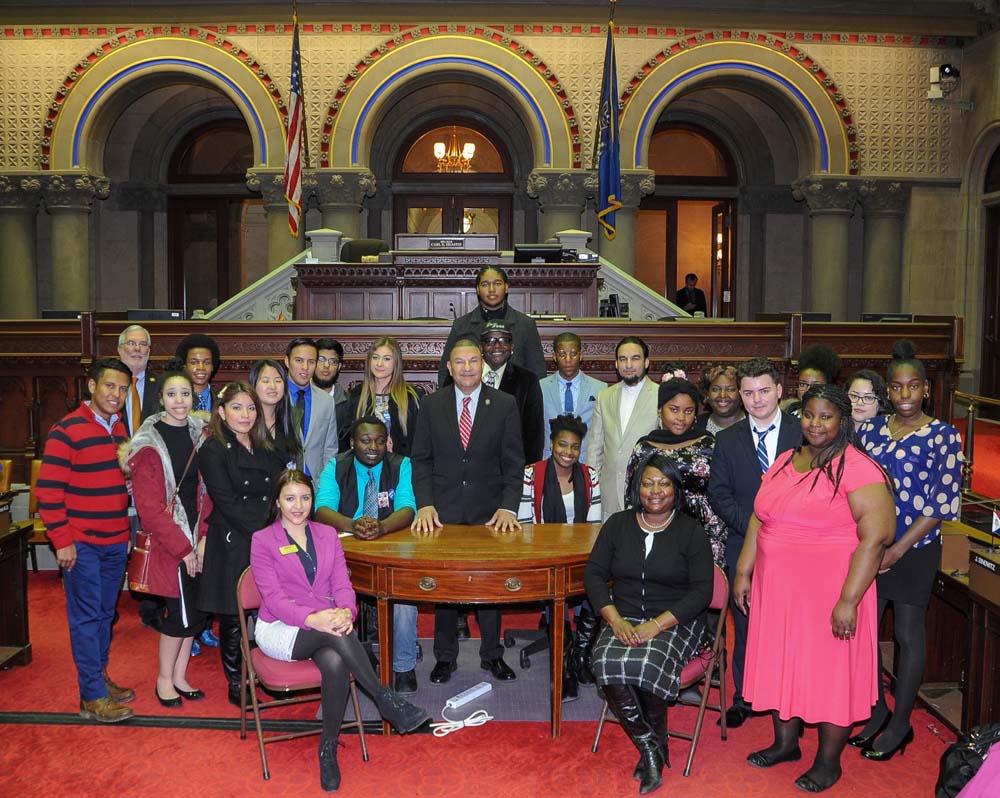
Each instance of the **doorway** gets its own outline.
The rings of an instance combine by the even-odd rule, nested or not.
[[[994,397],[1000,396],[1000,203],[996,201],[986,207],[985,239],[983,272],[984,278],[982,348],[979,394]],[[992,156],[986,171],[983,193],[992,199],[1000,197],[1000,147]]]

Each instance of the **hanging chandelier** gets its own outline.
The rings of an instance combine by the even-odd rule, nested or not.
[[[476,147],[474,142],[466,142],[459,148],[456,126],[452,126],[450,140],[447,145],[443,142],[435,142],[433,146],[433,153],[437,163],[436,172],[441,173],[468,173],[472,171],[472,166],[471,162],[475,154]]]

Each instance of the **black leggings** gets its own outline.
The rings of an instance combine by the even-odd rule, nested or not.
[[[899,658],[895,665],[895,705],[892,720],[886,731],[890,740],[904,737],[910,726],[910,717],[923,677],[926,660],[926,606],[916,605],[894,601],[894,637],[899,646]],[[881,677],[881,657],[880,653],[879,699],[873,711],[872,720],[881,723],[888,712],[884,694],[884,686]],[[881,619],[888,604],[887,600],[880,599],[878,603],[878,614]]]
[[[321,697],[324,738],[337,737],[343,720],[349,693],[349,678],[352,673],[358,685],[373,698],[381,687],[367,654],[358,639],[355,630],[341,637],[311,629],[299,629],[291,654],[293,660],[311,659],[321,671]]]

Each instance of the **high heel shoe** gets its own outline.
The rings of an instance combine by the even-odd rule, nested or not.
[[[906,734],[895,747],[887,751],[879,751],[870,747],[861,751],[862,756],[870,760],[882,762],[891,759],[898,751],[901,756],[905,753],[905,749],[914,738],[914,730],[911,726]]]
[[[180,695],[173,698],[167,699],[162,698],[158,691],[158,687],[154,687],[154,691],[159,702],[164,708],[178,708],[182,706],[182,700]]]
[[[851,737],[847,740],[847,745],[858,748],[864,749],[869,748],[874,739],[884,732],[892,718],[892,714],[890,711],[876,730],[872,734],[868,735],[859,734]]]

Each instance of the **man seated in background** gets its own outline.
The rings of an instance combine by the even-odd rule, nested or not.
[[[387,452],[388,435],[384,422],[375,415],[359,418],[350,429],[351,449],[339,455],[326,465],[319,480],[316,501],[316,519],[343,532],[350,532],[362,540],[373,540],[409,526],[417,509],[413,493],[411,463],[409,458]],[[393,655],[394,689],[400,693],[409,694],[417,692],[415,669],[417,658],[417,609],[415,605],[396,602],[394,606],[393,633]]]

